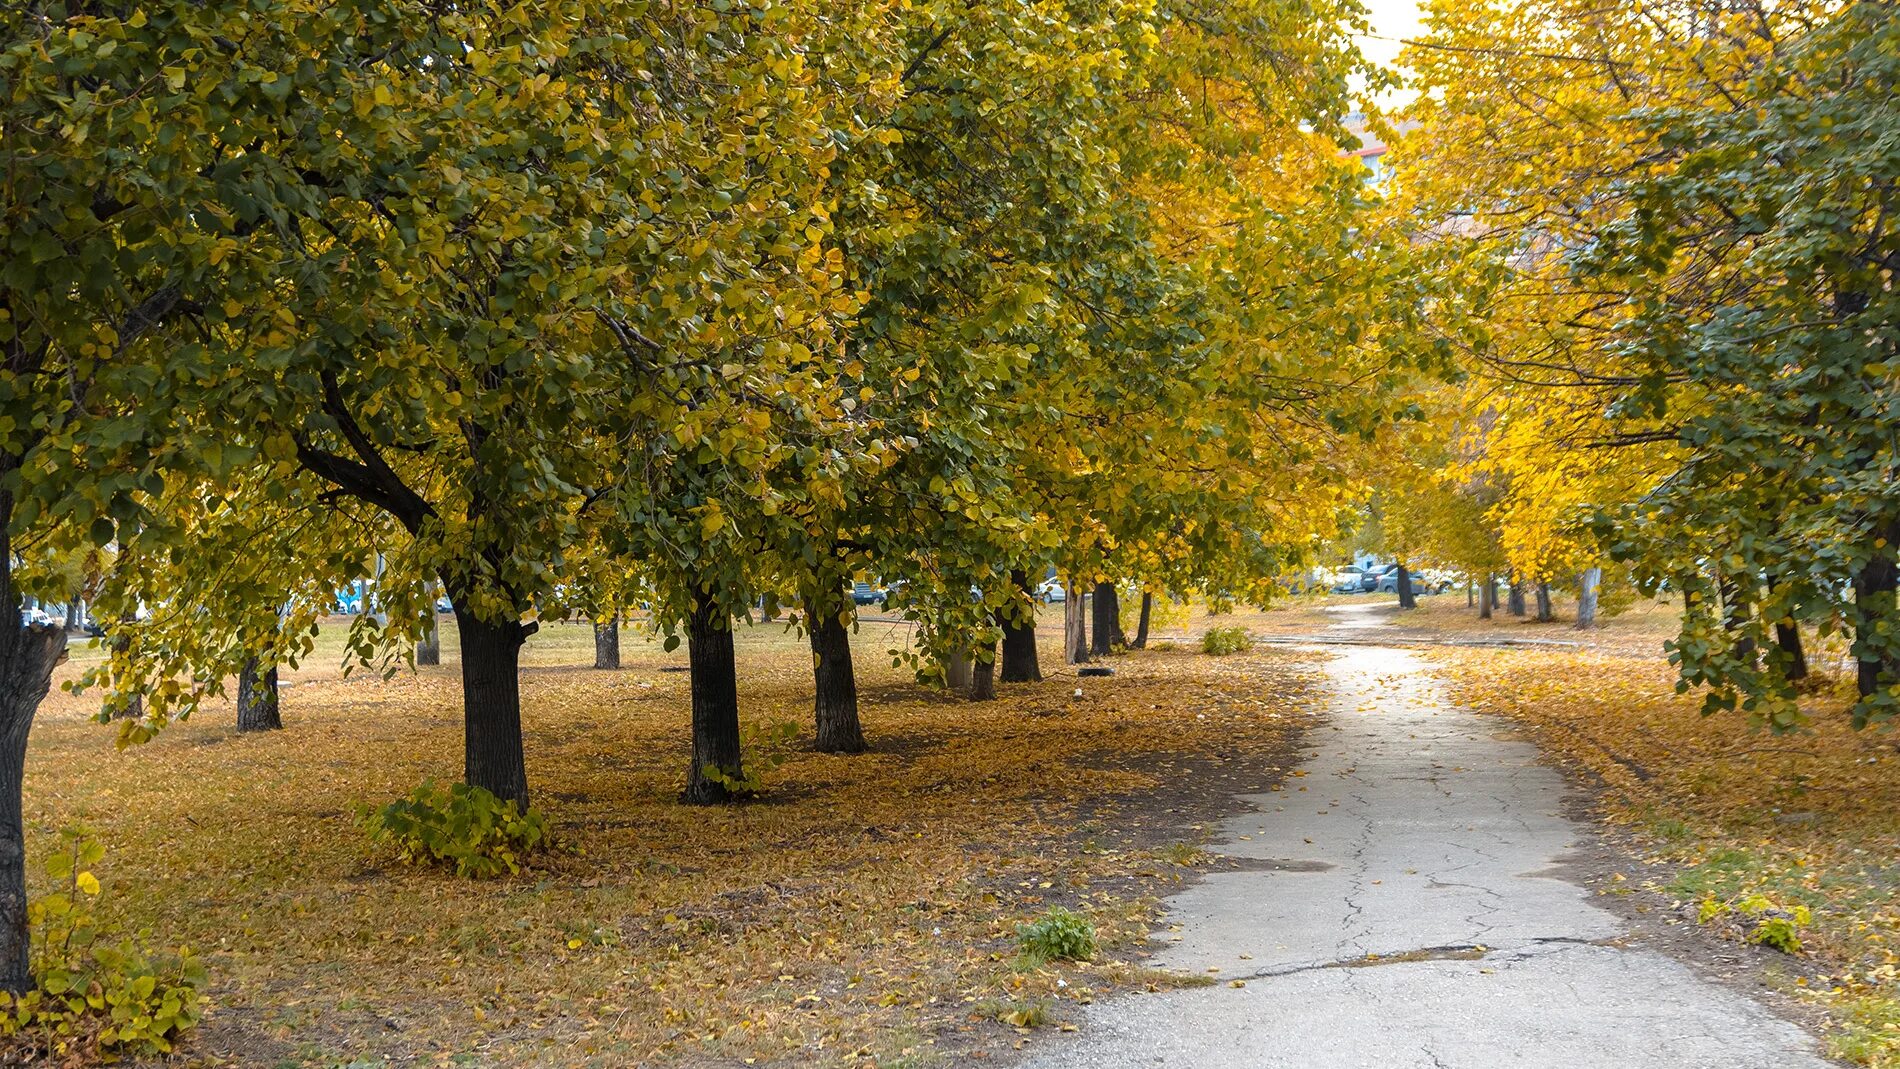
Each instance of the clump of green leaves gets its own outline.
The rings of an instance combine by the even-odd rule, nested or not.
[[[1085,916],[1060,906],[1054,906],[1038,919],[1019,926],[1017,932],[1022,954],[1027,959],[1038,962],[1057,960],[1086,961],[1092,959],[1098,948],[1094,927]]]
[[[1252,647],[1251,637],[1245,629],[1240,627],[1224,627],[1207,630],[1202,639],[1202,652],[1216,656],[1222,656],[1245,651]]]
[[[18,997],[0,992],[0,1062],[19,1054],[27,1063],[115,1059],[122,1056],[149,1057],[169,1053],[178,1037],[198,1022],[206,972],[199,960],[183,947],[175,954],[149,955],[130,939],[107,944],[91,909],[103,889],[90,868],[103,858],[104,848],[82,828],[63,830],[62,847],[48,858],[44,866],[56,889],[29,904],[28,917],[34,940],[32,962],[36,985]]]
[[[1763,894],[1750,894],[1731,901],[1724,901],[1713,898],[1703,900],[1698,909],[1698,921],[1704,924],[1726,917],[1741,921],[1748,943],[1766,946],[1791,954],[1798,953],[1803,945],[1798,932],[1812,922],[1812,914],[1808,906],[1798,905],[1785,910]]]
[[[364,831],[374,842],[394,844],[402,861],[434,863],[453,868],[459,877],[482,879],[520,872],[523,856],[550,845],[550,836],[544,816],[532,807],[523,814],[513,800],[503,801],[485,789],[460,783],[441,789],[432,780],[425,782],[407,796],[380,807],[358,806],[358,819]]]
[[[724,787],[735,796],[744,797],[756,794],[763,788],[763,776],[783,764],[792,743],[797,739],[800,729],[797,722],[785,720],[755,726],[747,725],[741,728],[741,748],[744,755],[743,770],[736,774],[711,766],[701,772],[704,777]]]

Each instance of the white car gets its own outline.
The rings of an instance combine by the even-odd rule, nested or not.
[[[1058,579],[1051,578],[1046,580],[1036,588],[1035,596],[1039,601],[1051,604],[1066,602],[1066,589]]]

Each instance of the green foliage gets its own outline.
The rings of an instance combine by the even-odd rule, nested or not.
[[[103,859],[104,848],[83,829],[69,828],[62,832],[62,848],[46,859],[45,870],[57,889],[30,903],[28,917],[34,941],[32,966],[37,985],[20,996],[0,995],[0,1055],[9,1050],[49,1060],[111,1060],[123,1055],[156,1056],[170,1052],[179,1036],[197,1024],[206,972],[199,960],[184,947],[175,954],[149,955],[130,939],[108,945],[91,908],[102,887],[89,868]]]
[[[1059,960],[1090,961],[1098,950],[1094,927],[1085,916],[1056,905],[1037,920],[1018,926],[1017,933],[1021,952],[1026,959],[1039,962]]]
[[[532,807],[522,814],[512,800],[504,802],[485,789],[458,783],[442,789],[433,780],[424,782],[408,796],[380,807],[358,806],[358,821],[373,842],[394,844],[402,861],[422,861],[452,867],[458,877],[482,879],[521,872],[523,856],[550,845],[550,835],[544,816]]]
[[[783,720],[760,725],[746,725],[741,728],[742,765],[744,770],[736,775],[716,767],[709,766],[702,770],[702,775],[740,797],[755,794],[762,788],[764,775],[784,764],[790,744],[799,736],[800,726],[795,721]]]
[[[1698,905],[1698,922],[1704,924],[1728,917],[1740,924],[1749,943],[1766,946],[1790,954],[1798,953],[1802,948],[1799,931],[1812,922],[1812,913],[1806,905],[1796,905],[1789,909],[1782,908],[1764,894],[1752,893],[1729,900],[1706,898]]]
[[[1252,647],[1252,638],[1243,627],[1235,626],[1209,629],[1203,636],[1201,646],[1203,653],[1216,656],[1223,656],[1245,651]]]

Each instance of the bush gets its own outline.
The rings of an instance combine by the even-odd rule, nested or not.
[[[1202,650],[1206,654],[1220,656],[1241,652],[1250,649],[1252,644],[1251,638],[1245,629],[1240,627],[1212,628],[1203,635]]]
[[[197,1023],[206,973],[201,963],[187,950],[151,957],[130,939],[107,945],[90,908],[102,889],[89,867],[102,859],[104,849],[81,828],[63,831],[63,848],[47,859],[45,868],[58,890],[32,901],[27,912],[34,939],[32,966],[37,986],[17,997],[0,992],[0,1059],[19,1054],[27,1063],[109,1061],[125,1055],[148,1057],[170,1053],[178,1037]]]
[[[458,783],[444,789],[427,780],[408,796],[378,808],[362,804],[358,810],[359,823],[375,843],[392,843],[405,862],[422,861],[452,867],[459,877],[490,878],[521,871],[523,856],[550,844],[546,821],[540,812],[532,808],[521,814],[512,800],[504,802],[483,788]]]
[[[1747,942],[1772,948],[1788,954],[1797,954],[1802,948],[1799,930],[1812,923],[1812,914],[1808,907],[1799,904],[1785,910],[1763,894],[1748,894],[1729,902],[1707,897],[1698,907],[1698,921],[1703,924],[1726,918],[1736,923]]]
[[[1095,930],[1085,916],[1056,905],[1038,920],[1018,926],[1017,932],[1023,955],[1037,961],[1063,960],[1084,961],[1091,960],[1097,950]]]

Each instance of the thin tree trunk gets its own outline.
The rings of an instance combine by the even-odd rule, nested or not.
[[[734,643],[731,620],[708,591],[700,591],[687,624],[692,710],[692,760],[688,783],[681,800],[689,804],[713,804],[731,800],[737,795],[732,785],[743,781]]]
[[[114,720],[139,720],[143,714],[143,693],[134,691],[129,697],[123,697],[123,704],[119,705],[110,717]],[[123,653],[131,647],[131,637],[120,632],[109,641],[109,649],[115,654]],[[120,624],[136,622],[136,615],[127,613],[120,616]],[[117,700],[122,697],[116,690],[107,700]],[[15,612],[15,622],[19,614]]]
[[[1579,580],[1579,593],[1575,628],[1582,630],[1595,628],[1598,603],[1598,597],[1601,578],[1601,567],[1592,567],[1584,570]]]
[[[282,730],[278,668],[274,665],[261,673],[257,657],[251,656],[243,663],[238,678],[236,701],[237,707],[237,730],[242,732]]]
[[[1469,579],[1467,581],[1467,609],[1472,608],[1475,603],[1475,583]]]
[[[1399,607],[1403,610],[1416,609],[1416,597],[1412,589],[1411,573],[1405,565],[1399,564],[1396,569],[1395,589],[1398,596]]]
[[[460,637],[465,727],[464,782],[488,791],[503,800],[513,800],[524,812],[530,803],[522,741],[519,672],[520,649],[534,626],[512,621],[496,623],[481,619],[461,607],[462,599],[458,598],[456,612]]]
[[[426,628],[415,649],[415,663],[419,666],[439,666],[441,662],[441,634],[439,624],[439,615],[435,606],[437,588],[432,582],[428,591],[430,599]]]
[[[988,650],[980,651],[975,661],[971,674],[971,680],[968,692],[972,700],[994,700],[996,696],[995,681],[998,653],[993,643]]]
[[[1012,581],[1022,595],[1017,604],[1025,614],[1019,618],[1004,615],[999,621],[1002,631],[1002,656],[999,668],[1000,682],[1041,682],[1035,631],[1035,614],[1037,606],[1033,589],[1025,572],[1019,569],[1011,572]]]
[[[1876,549],[1854,578],[1855,605],[1854,610],[1855,635],[1852,650],[1856,663],[1856,690],[1861,698],[1870,698],[1900,679],[1900,665],[1882,645],[1891,645],[1894,639],[1876,639],[1881,623],[1895,619],[1897,583],[1900,579],[1900,569],[1896,569],[1895,546],[1900,540],[1900,524],[1888,523],[1876,531],[1886,545]]]
[[[1509,579],[1510,587],[1507,597],[1507,607],[1510,614],[1519,617],[1527,615],[1527,608],[1524,585],[1519,575],[1513,571]]]
[[[1097,655],[1108,655],[1118,647],[1126,647],[1128,643],[1120,622],[1119,593],[1114,582],[1100,582],[1095,585],[1092,616],[1093,636],[1090,651]]]
[[[70,631],[76,631],[81,627],[80,614],[80,601],[75,597],[69,599],[65,606],[65,630]]]
[[[1777,646],[1783,651],[1787,659],[1784,675],[1790,681],[1800,681],[1808,676],[1809,670],[1798,626],[1790,623],[1776,622],[1775,629]]]
[[[9,533],[14,501],[10,491],[0,490],[0,610],[7,614],[0,622],[0,991],[19,995],[32,987],[26,885],[23,816],[24,767],[28,738],[37,708],[49,690],[51,675],[67,654],[67,636],[59,627],[19,626],[19,599],[12,582],[12,559]],[[15,465],[0,459],[0,476]]]
[[[951,692],[961,694],[966,692],[972,687],[972,660],[966,651],[959,649],[946,655],[943,662],[945,688]]]
[[[595,652],[594,668],[601,670],[619,670],[622,666],[620,647],[619,622],[617,616],[603,622],[598,620],[593,624]]]
[[[861,726],[848,629],[841,619],[842,606],[820,609],[808,604],[809,639],[813,656],[815,689],[816,750],[828,753],[861,753],[867,749]]]
[[[1479,619],[1492,619],[1496,596],[1495,583],[1493,577],[1487,574],[1479,590]]]
[[[1153,594],[1145,590],[1142,595],[1136,636],[1130,644],[1131,648],[1140,649],[1145,649],[1149,636],[1153,603]]]
[[[1724,574],[1719,577],[1719,586],[1723,602],[1723,618],[1724,630],[1731,635],[1747,631],[1752,615],[1752,597],[1751,584],[1746,578]],[[1735,655],[1742,661],[1752,664],[1756,661],[1756,642],[1752,636],[1744,634],[1734,643]]]
[[[1551,596],[1548,582],[1540,579],[1535,586],[1536,614],[1535,619],[1539,622],[1549,622],[1554,619],[1554,615]]]
[[[1065,586],[1065,662],[1073,664],[1086,663],[1090,660],[1087,627],[1088,604],[1082,591],[1072,583]]]

